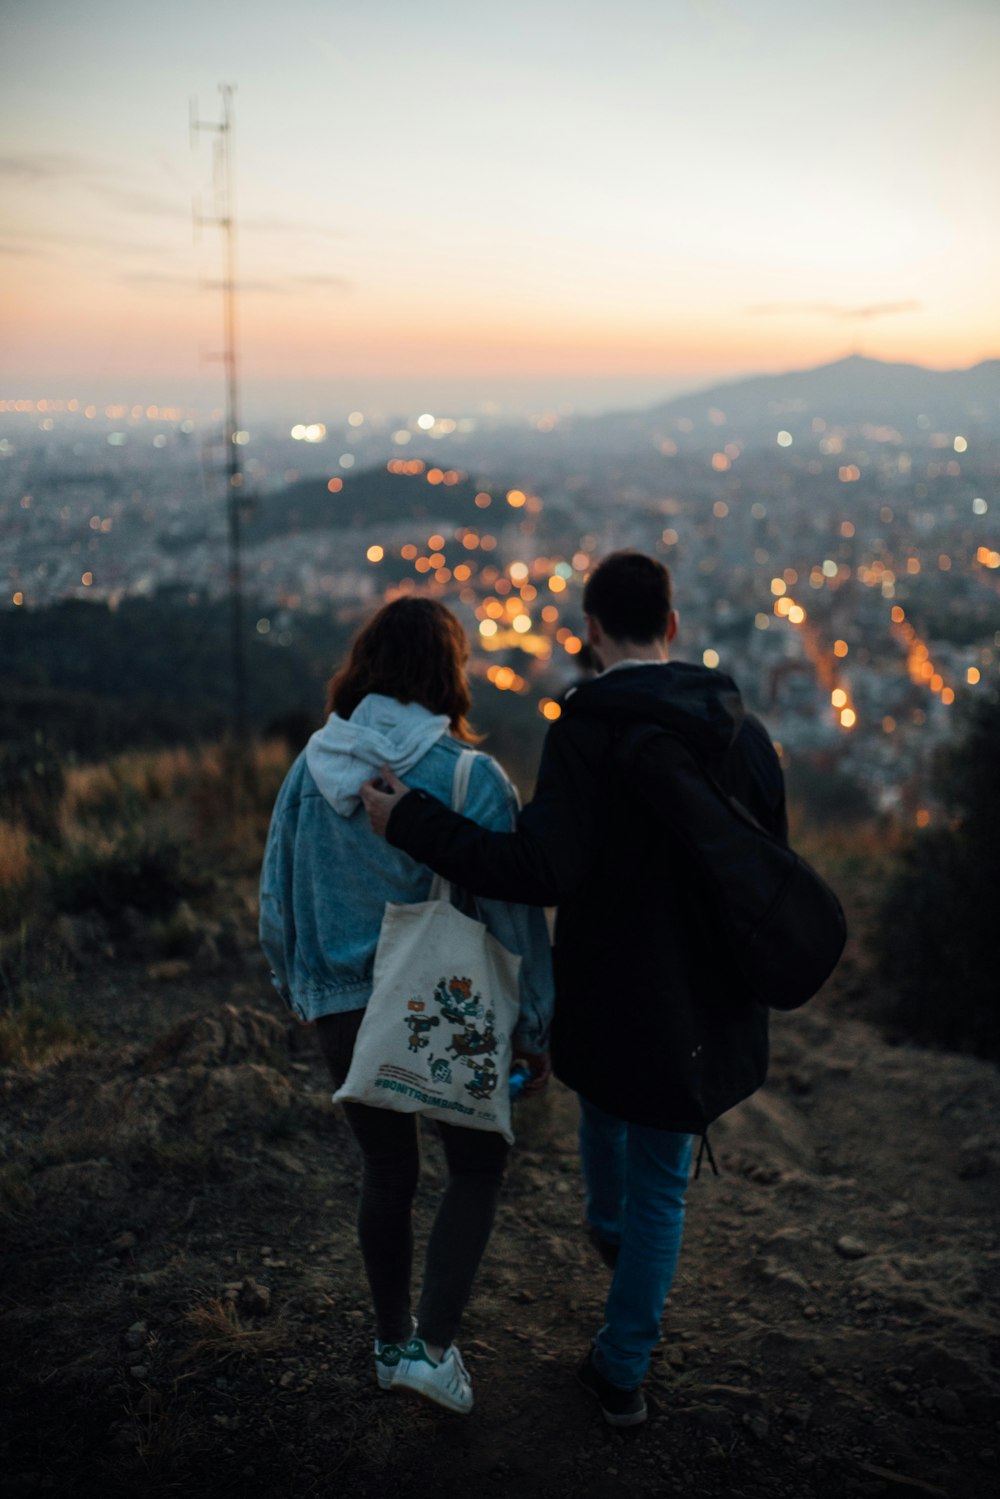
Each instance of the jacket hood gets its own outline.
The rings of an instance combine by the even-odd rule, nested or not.
[[[345,817],[350,816],[360,803],[360,787],[385,764],[403,778],[450,728],[447,715],[434,715],[418,703],[403,704],[394,698],[370,693],[358,705],[348,721],[332,713],[325,725],[311,736],[305,750],[307,766],[318,788],[333,810]]]
[[[742,726],[745,714],[739,691],[732,678],[721,672],[692,663],[656,662],[617,667],[572,690],[564,706],[568,713],[588,713],[596,717],[653,722],[684,737],[691,745],[706,754],[725,752],[734,742]]]

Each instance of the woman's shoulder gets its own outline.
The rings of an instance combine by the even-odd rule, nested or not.
[[[486,752],[476,751],[470,775],[465,810],[475,820],[488,823],[498,822],[505,826],[518,809],[519,801],[516,789],[500,763]]]
[[[315,788],[307,766],[304,748],[296,757],[285,774],[274,805],[274,813],[287,811],[300,802],[304,794]]]
[[[473,752],[475,756],[471,774],[482,783],[510,790],[512,784],[500,762],[486,752],[477,750]]]
[[[475,749],[446,735],[431,748],[414,769],[412,776],[414,783],[445,801],[449,801],[451,784],[459,756],[468,752],[474,756],[469,779],[469,799],[505,800],[514,794],[512,784],[498,761],[484,751]]]

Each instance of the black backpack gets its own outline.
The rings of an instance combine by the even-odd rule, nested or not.
[[[729,948],[752,997],[760,1003],[781,1010],[793,1010],[812,998],[832,972],[842,954],[847,934],[844,913],[837,896],[808,862],[767,831],[738,799],[725,790],[702,758],[675,732],[650,723],[626,727],[617,737],[616,756],[619,767],[635,794],[687,855],[713,895]]]

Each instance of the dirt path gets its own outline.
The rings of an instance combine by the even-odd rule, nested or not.
[[[72,1003],[96,1022],[97,1044],[44,1067],[4,1074],[2,1303],[7,1424],[0,1457],[12,1495],[398,1496],[505,1495],[617,1499],[637,1495],[727,1496],[934,1495],[973,1499],[996,1492],[1000,1437],[998,1180],[1000,1080],[989,1064],[885,1045],[870,1027],[815,1006],[776,1021],[770,1085],[712,1131],[722,1176],[691,1183],[686,1248],[649,1387],[651,1421],[632,1433],[611,1432],[571,1375],[599,1321],[608,1276],[582,1236],[573,1098],[562,1089],[520,1108],[519,1139],[495,1234],[467,1313],[462,1345],[475,1383],[477,1408],[466,1421],[376,1390],[370,1369],[370,1312],[353,1230],[357,1167],[307,1032],[290,1032],[250,960],[244,969],[150,983],[141,968],[94,970],[77,978]],[[418,1228],[424,1234],[442,1170],[437,1144],[428,1142]]]

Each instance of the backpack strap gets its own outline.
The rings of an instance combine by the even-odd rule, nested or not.
[[[706,1154],[713,1175],[719,1176],[719,1172],[708,1135],[708,1125],[702,1131],[694,1175],[696,1180],[700,1178],[703,1158]]]
[[[453,777],[451,803],[452,810],[462,812],[466,801],[473,763],[478,757],[478,752],[466,749],[461,751],[458,757]]]
[[[476,751],[466,749],[459,752],[453,774],[451,800],[451,809],[460,813],[464,810],[473,763],[479,756]],[[452,898],[452,888],[450,882],[434,871],[427,899],[450,902]]]
[[[729,806],[731,812],[768,837],[775,837],[740,799],[730,791],[726,783],[726,769],[733,746],[710,755],[690,742],[688,738],[675,730],[653,722],[636,723],[625,721],[616,732],[615,743],[619,768],[628,773],[629,767],[649,741],[659,737],[665,737],[679,746],[697,765],[702,775],[717,797]]]

